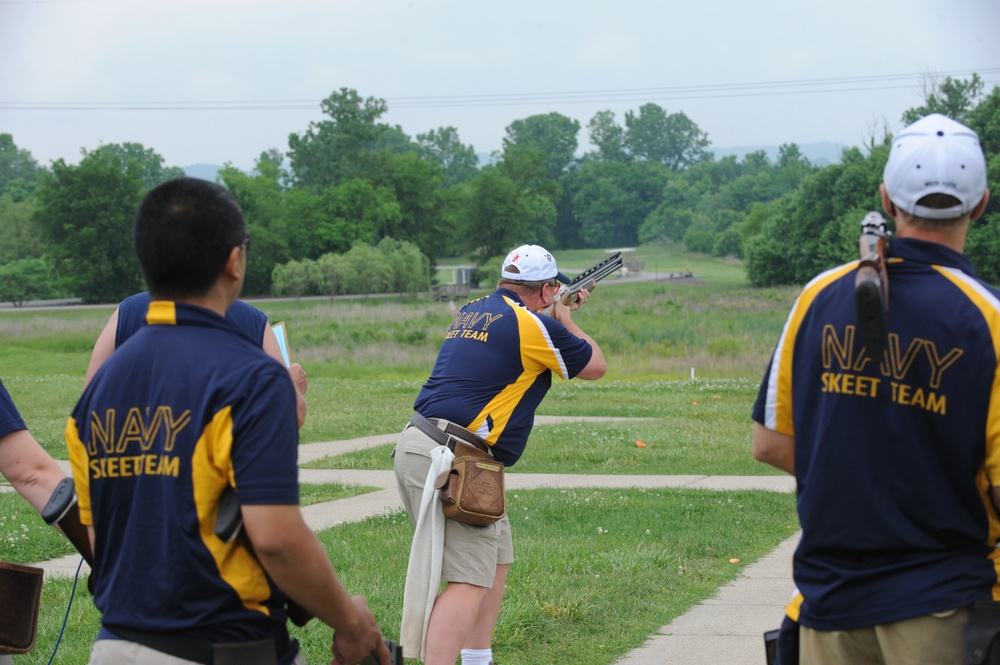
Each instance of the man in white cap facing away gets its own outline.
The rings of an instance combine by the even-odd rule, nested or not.
[[[401,498],[417,530],[408,573],[401,640],[404,653],[429,665],[453,665],[461,653],[462,665],[487,665],[493,661],[491,640],[502,603],[507,572],[514,559],[510,525],[506,516],[487,526],[469,525],[441,518],[440,502],[422,502],[426,485],[433,482],[433,466],[454,437],[482,448],[507,467],[514,465],[523,453],[532,428],[535,410],[549,389],[553,373],[564,379],[601,379],[607,365],[599,345],[571,319],[571,312],[589,300],[585,290],[570,308],[555,298],[561,283],[568,283],[548,250],[530,243],[511,251],[504,260],[496,292],[464,305],[446,333],[431,375],[416,398],[413,418],[401,434],[395,451],[395,470]],[[538,313],[554,304],[551,316]],[[438,596],[440,579],[448,584]]]
[[[972,604],[1000,597],[996,542],[1000,532],[997,510],[1000,480],[1000,291],[978,280],[971,264],[963,254],[969,224],[983,213],[988,199],[985,158],[975,131],[937,113],[906,127],[893,139],[880,190],[883,207],[896,224],[888,255],[887,344],[881,357],[872,357],[859,333],[855,302],[856,261],[824,272],[809,282],[794,304],[766,372],[754,408],[753,454],[755,458],[796,476],[802,533],[792,569],[799,593],[787,612],[801,624],[800,661],[816,665],[963,663],[964,627],[977,615]]]

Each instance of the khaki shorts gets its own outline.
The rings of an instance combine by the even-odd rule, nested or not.
[[[887,624],[844,631],[819,631],[802,626],[800,634],[800,662],[804,665],[928,665],[961,664],[964,659],[964,628],[967,621],[967,610],[955,609]]]
[[[445,540],[443,554],[442,579],[449,582],[467,583],[483,587],[491,587],[496,573],[496,566],[514,563],[513,546],[509,520],[507,516],[487,527],[471,526],[445,519]],[[400,434],[395,453],[395,472],[401,500],[414,526],[431,460],[430,454],[439,444],[432,440],[415,427],[409,427]],[[442,428],[447,421],[441,420]]]

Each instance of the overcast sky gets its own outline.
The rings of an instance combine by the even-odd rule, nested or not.
[[[516,119],[556,111],[581,122],[580,150],[588,150],[586,124],[598,110],[612,110],[623,125],[625,113],[651,101],[671,112],[684,111],[718,148],[828,141],[859,146],[876,123],[897,131],[901,112],[922,102],[921,84],[929,76],[965,78],[978,71],[991,89],[1000,83],[1000,0],[558,0],[0,0],[0,128],[44,165],[59,157],[76,164],[82,150],[109,143],[137,142],[161,154],[169,166],[230,162],[246,169],[269,147],[286,151],[288,135],[324,119],[318,102],[344,87],[387,101],[390,110],[381,120],[400,127],[412,137],[435,128],[456,126],[462,141],[484,154],[499,149],[507,126]]]

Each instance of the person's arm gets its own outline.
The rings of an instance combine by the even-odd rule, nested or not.
[[[293,363],[287,368],[296,389],[296,410],[299,429],[303,426],[307,413],[307,405],[304,396],[308,389],[308,383],[305,371],[299,363]],[[285,362],[277,337],[270,325],[265,325],[264,337],[262,347],[265,352],[284,366]]]
[[[116,334],[119,310],[116,308],[103,329],[95,343],[85,377],[83,388],[86,389],[96,372],[107,359],[115,351],[115,338]]]
[[[607,364],[604,355],[597,343],[578,326],[571,318],[571,312],[586,303],[589,298],[589,292],[583,289],[578,292],[578,298],[572,308],[557,300],[554,304],[553,317],[562,324],[570,333],[587,341],[593,351],[590,362],[574,377],[585,380],[596,380],[601,378],[606,374]]]
[[[59,482],[67,475],[55,461],[37,442],[28,430],[17,430],[6,435],[0,441],[0,472],[23,497],[40,513],[44,508]]]
[[[298,505],[245,505],[241,507],[246,533],[260,562],[276,585],[289,597],[335,631],[333,650],[338,663],[355,664],[375,652],[381,665],[390,665],[389,653],[376,621],[363,597],[350,597],[335,572],[323,547],[305,522]]]
[[[794,457],[794,437],[769,429],[760,423],[754,422],[752,449],[753,456],[756,460],[767,464],[793,475],[795,474]]]

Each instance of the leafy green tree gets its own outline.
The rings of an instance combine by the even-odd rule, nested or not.
[[[386,101],[375,98],[362,99],[354,89],[342,88],[321,102],[321,110],[329,119],[310,123],[304,134],[292,133],[289,137],[289,159],[295,180],[300,185],[318,188],[339,184],[351,178],[366,177],[374,170],[372,164],[378,153],[399,136],[389,137],[394,128],[378,121],[388,110]]]
[[[658,203],[643,220],[637,231],[637,238],[641,243],[650,242],[681,242],[688,227],[693,224],[695,217],[694,209],[697,205],[698,200],[696,191],[690,187],[682,177],[676,176],[667,179],[658,199]]]
[[[534,145],[528,144],[505,143],[505,149],[502,155],[502,159],[496,164],[496,168],[513,182],[525,196],[535,195],[544,197],[553,202],[557,201],[562,195],[562,190],[558,180],[554,179],[549,175],[547,158],[542,149]]]
[[[310,285],[308,271],[304,262],[292,260],[284,264],[275,265],[272,272],[272,293],[277,296],[290,296],[298,299],[307,293]]]
[[[716,235],[713,239],[712,252],[713,256],[743,258],[742,236],[736,226],[731,226],[724,231]]]
[[[248,222],[247,231],[252,239],[252,244],[248,254],[247,270],[242,291],[242,296],[262,296],[270,294],[272,290],[271,280],[275,266],[289,259],[286,243],[283,238],[269,228]]]
[[[587,154],[589,158],[601,161],[628,161],[630,157],[625,144],[625,129],[616,122],[614,113],[609,110],[597,112],[587,124],[590,142],[597,150]]]
[[[457,129],[453,127],[445,127],[437,130],[433,130],[416,136],[420,156],[439,165],[444,178],[443,183],[446,188],[450,188],[473,179],[478,172],[479,160],[472,145],[466,145],[461,143]]]
[[[347,293],[368,295],[376,293],[385,293],[390,290],[391,280],[391,272],[389,266],[377,249],[363,242],[357,242],[348,252],[343,255],[346,262],[347,271],[345,275],[345,289]]]
[[[500,161],[497,166],[520,187],[532,211],[532,227],[536,242],[548,247],[566,247],[581,243],[577,229],[579,225],[573,217],[572,205],[564,195],[563,182],[571,178],[576,162],[577,138],[580,127],[579,122],[555,112],[547,114],[540,114],[517,120],[507,127]]]
[[[217,177],[221,182],[237,199],[248,223],[281,231],[283,189],[280,181],[280,170],[267,158],[262,155],[253,174],[247,174],[227,162],[219,172]]]
[[[699,162],[711,159],[711,154],[707,149],[709,145],[708,135],[682,112],[669,114],[661,107],[652,103],[646,103],[639,108],[639,113],[627,112],[625,118],[626,134],[625,143],[633,158],[649,160],[663,164],[672,170],[681,170]]]
[[[107,149],[85,154],[78,165],[68,165],[61,159],[53,162],[51,171],[43,172],[36,194],[38,205],[33,218],[45,239],[59,279],[67,291],[90,303],[119,302],[122,298],[143,289],[139,268],[131,244],[131,221],[145,190],[145,178],[148,172],[137,159],[127,159],[123,152]]]
[[[704,217],[694,210],[686,208],[671,208],[662,204],[644,220],[638,231],[638,239],[640,243],[654,242],[667,243],[683,241],[688,230],[697,221]]]
[[[127,169],[130,174],[137,174],[141,179],[144,190],[151,189],[162,183],[185,175],[183,169],[176,167],[168,167],[164,165],[164,158],[150,148],[145,148],[142,144],[131,142],[117,144],[104,144],[91,151],[82,150],[84,159],[90,158],[102,160],[107,162],[120,164],[123,174]]]
[[[316,268],[312,278],[317,287],[319,294],[333,296],[346,293],[346,286],[350,269],[347,259],[342,254],[328,253],[323,255],[315,262]]]
[[[581,165],[574,179],[573,205],[581,224],[581,233],[586,246],[610,247],[635,245],[639,239],[639,230],[645,220],[661,201],[666,184],[670,178],[670,172],[661,165],[649,162],[588,161]]]
[[[317,230],[327,223],[327,212],[322,195],[324,190],[312,191],[309,187],[293,186],[284,193],[283,201],[284,205],[283,215],[284,238],[287,243],[290,257],[297,260],[318,258],[323,252],[318,250]]]
[[[398,205],[398,215],[382,215],[383,223],[377,228],[376,241],[387,236],[412,242],[434,262],[442,255],[442,250],[449,248],[447,239],[454,235],[454,231],[447,225],[451,218],[444,212],[443,207],[448,198],[444,196],[443,177],[440,167],[436,163],[422,159],[414,152],[389,155],[384,161],[381,172],[372,178],[373,184],[391,192]]]
[[[233,194],[243,211],[252,241],[252,250],[249,255],[247,274],[243,289],[243,295],[266,295],[272,292],[271,280],[275,266],[288,260],[290,256],[287,239],[287,228],[284,222],[284,192],[281,184],[280,153],[273,151],[261,153],[254,174],[247,174],[227,163],[217,176]]]
[[[703,253],[707,254],[711,253],[714,247],[715,237],[715,226],[710,219],[695,212],[691,221],[684,233],[683,241],[687,251]]]
[[[42,257],[44,247],[38,237],[38,232],[32,219],[36,206],[33,199],[16,201],[8,195],[0,196],[0,263],[9,263],[16,260]]]
[[[992,213],[972,225],[969,232],[965,249],[965,253],[973,265],[978,276],[985,281],[994,285],[1000,284],[1000,213]]]
[[[969,113],[968,122],[969,126],[977,131],[983,150],[988,157],[995,156],[1000,153],[1000,86],[994,86],[991,92],[983,98],[981,102]],[[1000,198],[1000,192],[996,192],[997,197]],[[998,182],[995,178],[990,182]]]
[[[745,154],[741,162],[742,169],[740,170],[745,174],[754,174],[769,170],[772,166],[765,150],[757,150]]]
[[[1000,214],[1000,86],[994,86],[992,91],[969,114],[969,126],[976,130],[979,135],[979,141],[986,155],[987,162],[986,181],[992,195],[986,206],[985,216]],[[999,280],[993,284],[1000,284]]]
[[[905,126],[933,113],[940,113],[964,124],[968,124],[968,115],[975,106],[983,90],[983,82],[979,74],[973,74],[972,78],[966,80],[954,79],[948,76],[941,82],[931,80],[925,81],[924,102],[922,106],[909,109],[902,114],[902,121]]]
[[[0,302],[10,302],[19,307],[29,301],[55,298],[62,294],[54,277],[51,266],[41,259],[32,258],[19,260],[13,262],[0,265]]]
[[[377,248],[389,270],[389,288],[400,295],[424,292],[430,289],[430,260],[422,254],[417,246],[412,243],[401,241],[386,237],[379,242]]]
[[[546,173],[555,182],[574,163],[578,142],[577,137],[581,126],[578,121],[553,111],[552,113],[536,115],[514,121],[507,127],[503,145],[504,154],[512,147],[530,146],[539,149],[544,156]]]
[[[41,168],[28,150],[18,148],[15,143],[11,134],[0,133],[0,196],[7,192],[12,183],[19,183],[16,197],[11,196],[15,202],[23,201],[30,195],[37,183]]]
[[[483,169],[472,184],[472,191],[468,202],[465,250],[476,257],[477,265],[493,257],[505,255],[511,248],[533,240],[530,230],[532,211],[526,199],[522,197],[518,185],[497,168],[491,166]]]
[[[354,178],[334,187],[326,188],[321,197],[325,214],[323,220],[315,229],[315,241],[314,250],[321,254],[332,252],[342,253],[348,251],[357,242],[374,244],[382,230],[398,226],[402,219],[402,212],[393,191],[385,187],[375,187],[370,181]]]
[[[759,222],[760,233],[744,240],[744,255],[749,281],[755,285],[803,284],[819,272],[856,256],[861,220],[866,210],[880,210],[878,190],[883,168],[888,155],[888,146],[879,146],[865,157],[857,148],[844,150],[842,163],[817,170],[804,178],[797,189],[766,208],[766,218]]]

